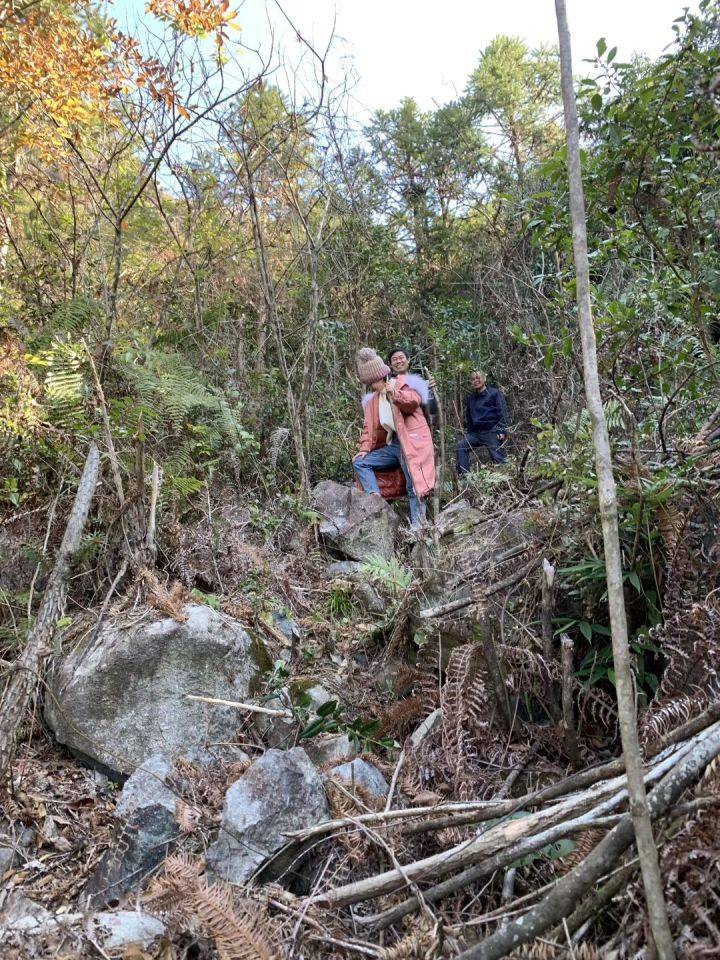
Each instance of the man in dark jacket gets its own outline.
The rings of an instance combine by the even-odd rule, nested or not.
[[[506,440],[510,417],[508,407],[503,393],[497,388],[487,386],[485,373],[475,371],[471,376],[473,391],[468,397],[466,403],[466,433],[457,446],[457,472],[460,477],[470,471],[470,451],[477,446],[486,446],[493,461],[499,463],[505,462],[506,456],[502,446]]]

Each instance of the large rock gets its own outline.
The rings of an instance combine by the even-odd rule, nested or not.
[[[365,560],[372,556],[379,556],[388,559],[393,555],[400,522],[396,513],[380,496],[366,493],[355,488],[346,486],[330,480],[319,482],[312,492],[313,507],[320,514],[321,520],[319,529],[320,537],[328,548],[352,560]]]
[[[123,894],[141,885],[152,871],[164,860],[179,832],[176,795],[166,784],[172,772],[172,764],[166,757],[156,756],[148,759],[126,782],[115,811],[116,824],[114,844],[103,857],[89,881],[84,892],[93,906],[98,907],[118,902]]]
[[[389,785],[379,770],[372,764],[360,758],[356,758],[350,762],[345,763],[330,769],[328,776],[344,781],[349,791],[353,792],[356,787],[360,788],[358,794],[361,800],[363,792],[371,797],[385,799],[389,791]]]
[[[107,623],[90,644],[81,644],[63,657],[51,681],[50,694],[46,699],[46,719],[60,742],[115,774],[128,775],[150,755],[175,756],[203,744],[232,741],[238,727],[239,715],[237,709],[187,700],[186,693],[244,702],[269,662],[261,642],[251,637],[241,624],[204,605],[188,604],[184,611],[188,621],[182,623],[170,618],[133,624]]]
[[[227,791],[218,840],[208,849],[207,862],[214,875],[233,883],[246,882],[262,862],[285,844],[287,832],[308,828],[330,817],[323,781],[303,749],[294,748],[288,751],[269,750],[250,767],[241,779]],[[276,876],[283,872],[284,864],[277,864]]]

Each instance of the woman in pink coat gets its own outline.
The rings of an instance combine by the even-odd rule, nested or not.
[[[425,499],[435,486],[435,468],[433,444],[429,427],[422,408],[423,394],[428,388],[422,378],[409,374],[402,374],[389,380],[390,369],[373,349],[363,348],[357,353],[356,360],[359,380],[371,390],[363,399],[364,422],[359,451],[353,461],[355,474],[364,491],[391,499],[403,493],[394,480],[401,476],[408,496],[411,526],[419,528],[426,512]]]

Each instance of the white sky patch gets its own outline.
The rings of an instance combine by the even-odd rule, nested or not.
[[[413,96],[425,110],[458,97],[477,62],[479,53],[498,33],[521,36],[531,47],[557,43],[554,0],[344,0],[283,0],[282,8],[299,32],[318,49],[326,47],[334,20],[337,39],[327,66],[331,83],[336,84],[347,71],[355,75],[349,107],[357,120],[365,121],[370,111],[395,107],[403,97]],[[575,73],[580,74],[591,68],[581,60],[595,57],[597,40],[604,35],[609,48],[618,46],[617,61],[629,60],[635,52],[657,58],[674,38],[672,24],[686,6],[696,12],[697,0],[602,0],[568,0],[568,14],[572,36]],[[267,53],[274,30],[275,48],[280,48],[287,63],[294,64],[304,51],[275,0],[246,0],[234,3],[242,30],[239,35],[246,46]],[[146,0],[117,0],[109,8],[121,25],[130,25],[145,17]],[[251,70],[252,55],[247,53],[248,66]],[[275,80],[285,87],[281,74]]]

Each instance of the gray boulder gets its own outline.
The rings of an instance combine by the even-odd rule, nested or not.
[[[270,664],[262,644],[251,636],[241,624],[200,603],[185,606],[186,623],[169,618],[125,626],[119,622],[106,624],[90,644],[81,644],[64,655],[54,672],[46,704],[46,719],[58,739],[76,753],[114,774],[128,775],[150,755],[174,756],[209,742],[232,741],[238,727],[239,713],[233,708],[187,700],[186,693],[236,701],[247,699],[261,671]]]
[[[94,915],[88,923],[88,931],[93,941],[99,942],[105,953],[123,955],[130,947],[138,947],[144,949],[151,947],[155,940],[164,935],[166,931],[165,925],[159,920],[141,911],[133,910],[124,910],[113,912],[101,912]]]
[[[139,886],[165,858],[179,833],[177,819],[177,796],[165,784],[172,771],[172,762],[161,756],[155,756],[148,759],[126,782],[115,811],[115,842],[103,857],[83,891],[93,906],[98,907],[117,902],[123,894]]]
[[[349,487],[330,480],[319,482],[312,492],[312,505],[321,517],[319,532],[321,539],[328,548],[352,560],[365,560],[372,556],[380,556],[388,560],[393,555],[400,522],[395,512],[380,496],[368,494],[353,487]]]
[[[362,563],[355,561],[337,561],[328,565],[327,571],[329,576],[340,582],[346,581],[348,585],[348,591],[352,597],[356,601],[370,613],[382,614],[387,610],[387,604],[380,594],[368,580],[368,575]]]
[[[309,757],[317,767],[322,768],[333,764],[337,765],[353,758],[357,752],[346,734],[326,735],[328,734],[309,739],[304,747]]]
[[[389,785],[378,769],[372,764],[360,758],[356,758],[350,762],[335,767],[330,770],[328,776],[341,779],[346,782],[351,793],[354,787],[358,786],[373,797],[385,799],[389,791]]]
[[[227,792],[218,840],[207,851],[207,863],[215,876],[233,883],[245,883],[265,859],[283,846],[288,832],[312,826],[329,818],[329,810],[322,780],[302,747],[287,751],[269,750],[252,765],[240,780],[233,784]],[[287,865],[278,862],[273,872],[263,874],[264,880],[280,876]]]

